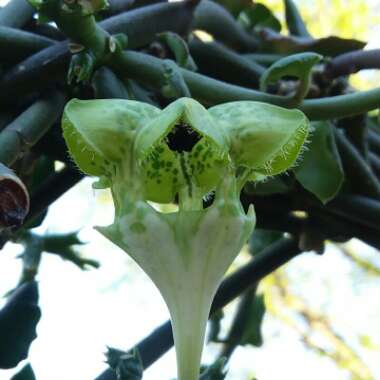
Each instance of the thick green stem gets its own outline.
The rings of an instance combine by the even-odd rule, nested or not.
[[[303,21],[301,16],[293,0],[284,0],[285,8],[286,21],[290,34],[295,36],[304,37],[311,37],[311,36],[304,22]]]
[[[250,60],[217,42],[205,43],[195,39],[189,43],[190,52],[196,62],[200,72],[206,75],[232,83],[248,87],[257,88],[259,84],[260,77],[266,69],[252,60]]]
[[[47,131],[60,116],[63,109],[65,99],[61,93],[56,92],[43,99],[37,101],[26,110],[10,124],[0,132],[0,161],[7,165],[11,165],[17,159],[24,149],[29,148],[35,144]]]
[[[4,26],[0,26],[0,51],[8,52],[1,57],[4,62],[14,62],[25,58],[30,55],[55,43],[55,41],[45,37],[40,36],[24,31]]]
[[[20,28],[26,24],[32,18],[35,11],[29,3],[25,0],[12,0],[0,10],[0,25],[5,26],[16,28]]]
[[[197,8],[194,17],[194,29],[204,30],[212,35],[218,40],[238,50],[249,51],[255,51],[258,46],[258,42],[241,27],[230,13],[223,7],[215,2],[208,0],[203,0]]]

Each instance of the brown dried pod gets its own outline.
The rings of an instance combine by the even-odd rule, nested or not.
[[[24,219],[28,213],[30,201],[28,191],[23,183],[15,174],[12,170],[0,163],[0,230],[12,227],[18,227],[22,225]]]

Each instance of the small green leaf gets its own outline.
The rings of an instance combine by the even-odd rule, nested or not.
[[[162,95],[167,98],[177,99],[183,97],[191,97],[190,92],[188,87],[178,66],[174,61],[168,59],[163,61],[163,74],[165,82],[161,89]]]
[[[13,376],[10,380],[36,380],[36,376],[35,378],[34,372],[30,364],[28,364],[22,368],[18,373]]]
[[[192,58],[190,54],[189,49],[187,44],[182,37],[177,34],[173,32],[168,31],[159,34],[158,36],[159,40],[166,44],[173,53],[174,54],[176,63],[180,66],[188,69],[194,71],[197,69],[196,65]]]
[[[250,30],[257,30],[261,28],[269,28],[277,32],[281,31],[281,24],[271,11],[270,9],[263,4],[259,3],[254,3],[249,7],[245,8],[239,15],[238,21],[242,24],[245,29]]]
[[[247,320],[246,329],[241,340],[240,344],[243,345],[249,344],[258,347],[262,346],[263,342],[261,328],[265,312],[265,304],[263,295],[259,295],[254,297],[249,311],[249,317]]]
[[[107,354],[106,352],[107,361],[111,368],[116,372],[117,380],[141,380],[143,376],[143,367],[141,358],[138,350],[135,348],[128,352],[109,347]]]
[[[276,231],[267,230],[259,229],[255,229],[249,240],[249,251],[251,255],[255,256],[267,247],[282,237],[283,233]]]
[[[230,155],[236,167],[242,166],[251,169],[251,180],[262,180],[267,176],[272,176],[288,170],[295,162],[308,134],[309,123],[305,115],[298,110],[291,110],[264,103],[249,101],[240,101],[227,103],[210,108],[210,113],[226,132],[231,142]]]
[[[266,90],[268,84],[274,83],[276,82],[285,76],[297,77],[300,81],[295,97],[298,100],[302,100],[308,93],[311,75],[311,71],[314,65],[319,62],[323,57],[315,53],[300,53],[285,57],[277,61],[273,64],[265,71],[260,80],[260,87],[262,91]]]
[[[311,142],[303,158],[298,167],[293,170],[297,179],[303,187],[314,194],[324,203],[334,198],[339,191],[344,180],[344,174],[338,151],[336,147],[334,135],[330,125],[326,122],[320,122],[312,123],[314,130],[311,136]]]
[[[199,379],[200,380],[224,380],[227,374],[227,371],[225,370],[226,360],[225,358],[220,358],[214,363],[203,370]]]

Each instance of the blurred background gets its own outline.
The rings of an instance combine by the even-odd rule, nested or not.
[[[310,252],[296,258],[287,265],[262,281],[259,290],[264,296],[266,308],[262,329],[263,343],[262,347],[240,346],[235,350],[229,363],[228,380],[271,380],[275,379],[310,380],[363,380],[380,379],[380,304],[378,294],[380,287],[380,253],[355,240],[342,245],[329,244],[323,256]],[[29,358],[38,380],[66,380],[70,379],[93,380],[107,365],[103,362],[106,346],[128,349],[168,318],[167,309],[159,293],[147,277],[129,257],[93,230],[91,226],[111,224],[113,217],[112,204],[108,191],[94,191],[91,187],[92,179],[85,179],[67,193],[49,209],[48,216],[36,232],[41,234],[80,231],[80,239],[87,243],[76,248],[83,256],[99,261],[100,268],[83,271],[68,261],[63,262],[57,255],[43,255],[38,277],[40,285],[40,304],[44,314],[38,326],[38,338],[32,345]],[[368,41],[367,48],[380,48],[380,0],[308,0],[296,2],[311,33],[316,37],[335,35]],[[17,284],[21,271],[21,263],[18,257],[23,247],[9,242],[0,254],[0,297],[4,295]],[[144,373],[145,380],[174,378],[176,374],[175,356],[173,349]],[[369,70],[351,76],[351,84],[359,90],[380,86],[379,72]],[[260,1],[273,11],[285,28],[282,0]],[[204,353],[204,363],[211,363],[220,353],[221,343],[209,343]],[[226,334],[237,304],[231,303],[225,310],[225,316],[222,320],[220,336]],[[245,249],[232,265],[231,271],[251,258]],[[16,370],[0,371],[0,380],[7,380],[23,366],[22,362]],[[4,304],[4,298],[0,298],[0,306]],[[0,6],[7,2],[0,0]]]

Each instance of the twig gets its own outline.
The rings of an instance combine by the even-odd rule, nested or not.
[[[336,57],[331,60],[326,66],[325,71],[326,75],[330,78],[335,78],[340,76],[349,75],[357,72],[364,69],[376,69],[380,68],[380,49],[374,49],[372,50],[359,50],[343,54]]]
[[[69,167],[67,167],[48,178],[31,196],[30,211],[25,221],[25,227],[32,222],[54,202],[67,191],[76,184],[83,178],[83,174],[77,170]]]
[[[218,40],[239,51],[252,52],[257,50],[258,42],[239,25],[231,14],[222,6],[210,0],[203,0],[196,9],[194,16],[194,29],[204,30],[212,35]]]
[[[226,305],[248,288],[255,284],[267,275],[301,253],[295,238],[284,238],[269,246],[259,254],[251,262],[228,277],[223,281],[214,299],[211,310],[211,314]],[[167,321],[135,346],[140,352],[144,368],[146,369],[157,360],[173,346],[173,339],[170,321]],[[116,373],[111,369],[107,369],[95,379],[98,380],[116,380]]]
[[[187,4],[183,2],[170,3],[156,4],[139,8],[107,19],[98,24],[110,34],[120,33],[124,33],[128,35],[129,39],[128,48],[137,48],[145,45],[154,39],[157,33],[163,32],[168,30],[179,33],[184,33],[190,26],[192,19],[192,8]],[[57,81],[57,78],[62,78],[68,66],[70,55],[67,45],[67,41],[63,41],[41,51],[31,56],[24,61],[18,64],[3,76],[0,81],[0,101],[6,103],[11,103],[13,98],[44,88],[48,85]]]
[[[328,210],[349,220],[356,222],[374,229],[380,231],[380,202],[376,200],[367,197],[356,195],[346,195],[342,194],[327,204],[327,208]]]

